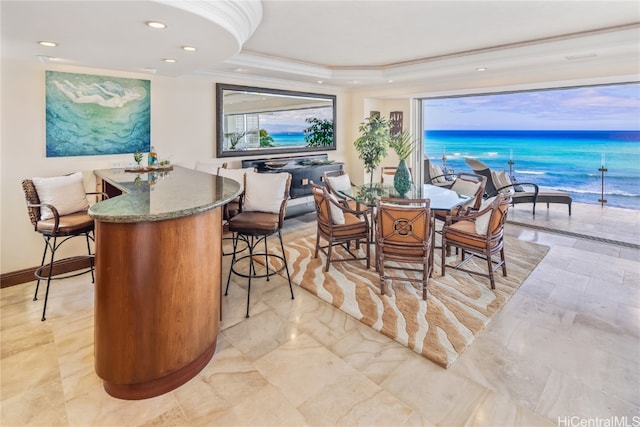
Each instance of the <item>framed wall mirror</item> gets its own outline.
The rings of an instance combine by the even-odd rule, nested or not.
[[[336,95],[319,94],[233,85],[217,83],[216,87],[217,131],[217,157],[228,157],[270,154],[280,154],[336,150],[335,126],[336,118]]]

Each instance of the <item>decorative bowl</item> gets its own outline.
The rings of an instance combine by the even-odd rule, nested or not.
[[[267,161],[263,163],[270,168],[277,169],[282,168],[288,164],[288,162],[284,161]]]

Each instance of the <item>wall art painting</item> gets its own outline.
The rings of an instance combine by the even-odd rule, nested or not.
[[[46,71],[46,157],[55,157],[99,155],[132,153],[137,150],[144,152],[150,150],[150,81],[146,80],[110,77],[84,74]]]

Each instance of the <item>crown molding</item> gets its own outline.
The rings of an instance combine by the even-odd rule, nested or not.
[[[262,2],[259,0],[153,0],[153,1],[174,7],[202,17],[216,24],[224,29],[237,40],[240,49],[258,27],[262,20],[263,13]]]

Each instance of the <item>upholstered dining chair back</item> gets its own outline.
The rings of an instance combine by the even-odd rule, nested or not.
[[[340,169],[341,170],[325,171],[323,174],[323,181],[329,192],[333,195],[343,204],[349,208],[357,211],[366,210],[370,210],[370,208],[364,206],[352,199],[346,197],[346,196],[340,192],[354,187],[349,175],[344,170]]]
[[[384,198],[378,199],[376,206],[376,247],[377,267],[379,272],[381,285],[381,293],[384,294],[387,280],[418,282],[422,283],[422,299],[427,300],[427,287],[433,264],[433,226],[429,199],[410,199]],[[422,272],[422,277],[417,277],[410,274],[403,276],[386,274],[389,269],[413,272]],[[396,263],[388,264],[389,260]],[[417,269],[414,264],[420,265]]]
[[[329,270],[331,262],[354,261],[365,260],[367,270],[370,266],[370,241],[371,235],[368,214],[370,210],[359,211],[349,208],[323,186],[310,182],[313,197],[317,215],[317,229],[314,259],[321,250],[326,256],[325,272]],[[365,245],[365,256],[360,256],[352,252],[350,246],[351,242],[355,242],[356,250],[359,250],[361,240]],[[334,257],[333,249],[336,245],[343,247],[349,257],[341,258]],[[322,239],[328,242],[324,247],[321,243]]]
[[[470,203],[471,207],[475,209],[479,208],[483,200],[483,197],[487,181],[486,177],[478,174],[464,173],[458,173],[450,188],[451,190],[463,195],[473,197],[473,202]]]

